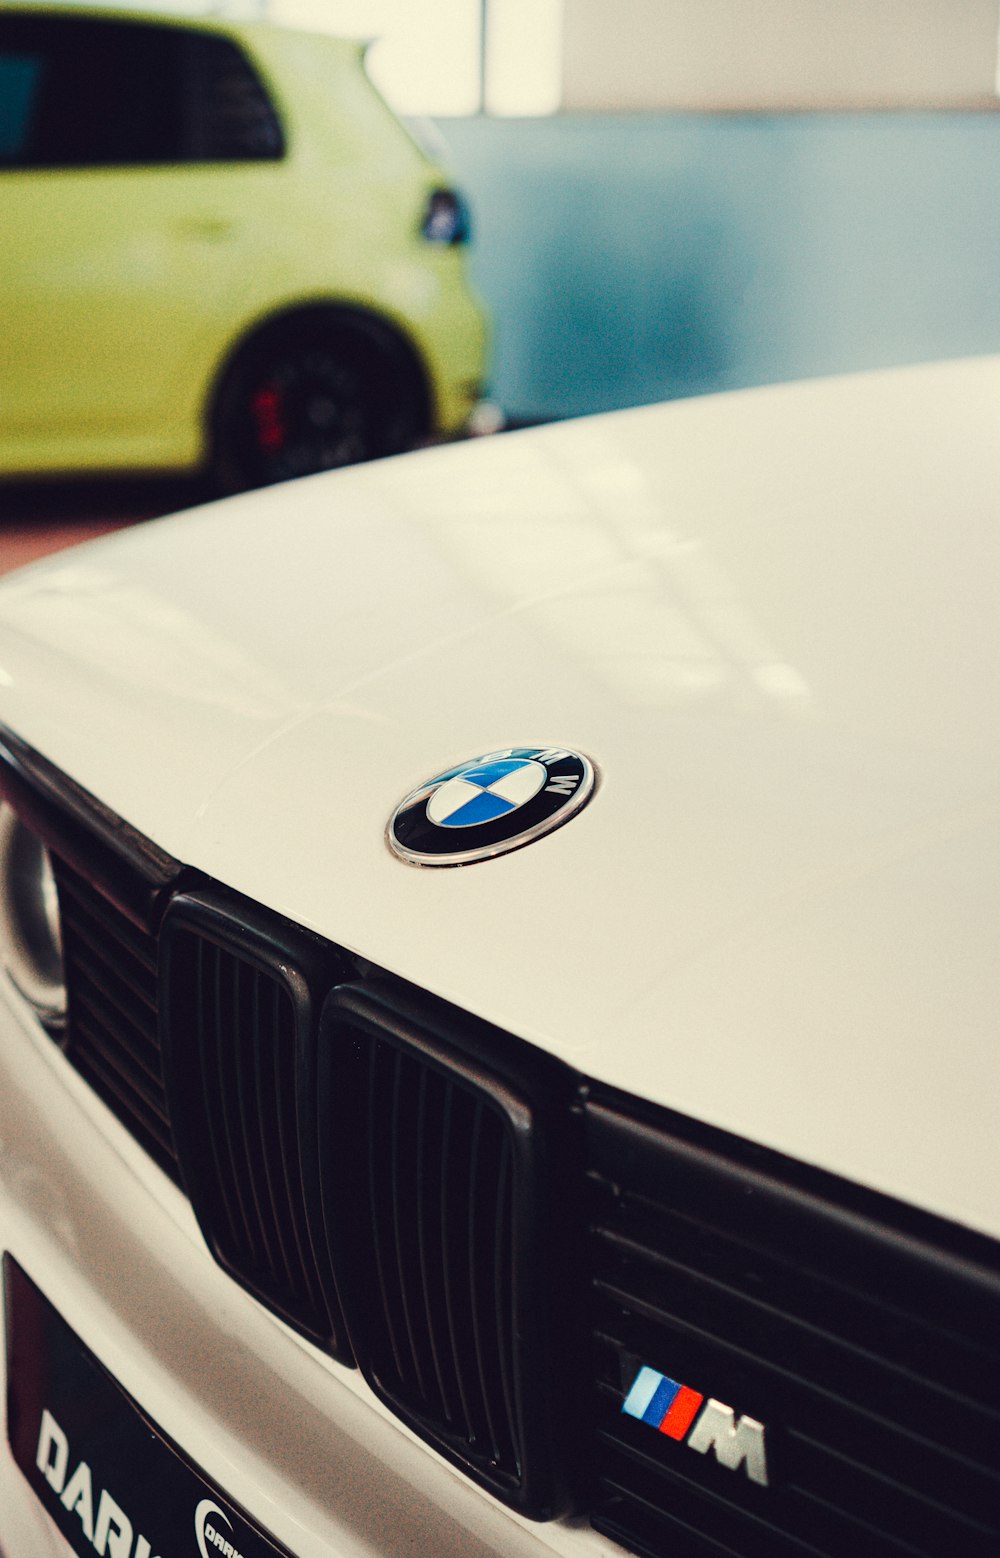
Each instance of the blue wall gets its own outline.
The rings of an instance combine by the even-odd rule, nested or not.
[[[473,205],[476,281],[493,310],[497,333],[493,378],[494,397],[515,419],[572,415],[673,396],[859,368],[1000,349],[1000,115],[893,112],[851,115],[562,117],[538,120],[455,119],[440,124],[458,179]]]

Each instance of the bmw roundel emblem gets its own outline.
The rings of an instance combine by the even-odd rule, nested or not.
[[[582,807],[593,792],[595,777],[592,764],[582,754],[559,747],[510,747],[470,759],[429,779],[402,799],[390,821],[386,835],[393,851],[405,861],[423,865],[451,866],[472,863],[522,847],[564,823]]]

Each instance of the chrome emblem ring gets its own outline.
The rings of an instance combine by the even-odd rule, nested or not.
[[[488,859],[532,843],[576,815],[594,792],[595,771],[588,758],[577,752],[559,747],[514,747],[480,755],[434,776],[409,793],[399,804],[388,823],[387,840],[394,853],[406,862],[428,866],[455,866]]]

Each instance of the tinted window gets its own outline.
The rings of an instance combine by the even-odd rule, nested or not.
[[[37,56],[13,53],[0,54],[0,158],[4,161],[16,161],[22,157],[28,142],[31,123],[36,101],[41,72],[41,61]]]
[[[0,16],[0,160],[8,166],[45,168],[267,159],[283,155],[283,137],[274,109],[260,81],[242,52],[227,38],[177,28],[88,18],[32,16]]]
[[[201,160],[251,160],[281,157],[285,148],[280,124],[265,89],[243,54],[228,40],[206,34],[191,33],[185,39],[183,70],[191,156]]]

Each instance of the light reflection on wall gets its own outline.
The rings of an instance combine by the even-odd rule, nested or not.
[[[396,110],[404,114],[450,116],[474,115],[483,109],[498,115],[546,115],[556,112],[561,101],[563,0],[489,0],[485,7],[482,0],[265,0],[265,14],[277,21],[374,40],[367,59],[373,80]]]
[[[480,108],[481,7],[478,0],[270,0],[267,13],[272,20],[374,40],[367,59],[372,79],[399,113],[469,115]]]

